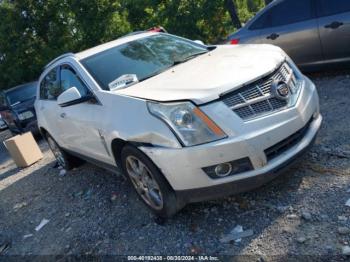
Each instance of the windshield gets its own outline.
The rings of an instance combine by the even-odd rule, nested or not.
[[[81,61],[82,63],[104,90],[110,90],[109,86],[122,76],[127,75],[136,75],[138,80],[141,81],[160,73],[165,70],[181,62],[184,62],[191,58],[208,51],[207,47],[185,39],[165,34],[159,34],[129,42],[94,55]]]
[[[31,83],[33,84],[27,84],[13,90],[9,91],[6,92],[6,96],[7,98],[8,104],[12,106],[27,100],[34,98],[36,95],[36,83]]]

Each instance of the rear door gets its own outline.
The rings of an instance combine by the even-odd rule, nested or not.
[[[324,57],[326,61],[332,60],[337,61],[343,61],[350,60],[350,0],[318,0],[319,31],[323,50]]]
[[[322,60],[322,52],[318,30],[318,25],[313,0],[304,0],[300,1],[292,0],[284,0],[276,3],[269,9],[267,11],[261,19],[264,21],[264,27],[261,31],[261,42],[264,43],[276,45],[280,47],[299,65],[306,65],[315,63]]]

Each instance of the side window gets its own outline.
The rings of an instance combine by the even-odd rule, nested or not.
[[[257,19],[255,20],[249,28],[249,30],[255,30],[262,29],[268,27],[269,27],[268,21],[269,15],[269,11],[268,11],[263,14]]]
[[[72,87],[76,87],[79,91],[81,95],[82,96],[83,96],[87,95],[88,91],[88,89],[76,73],[71,67],[67,65],[62,65],[61,68],[60,75],[62,92]]]
[[[307,0],[297,1],[293,0],[291,1],[284,1],[274,7],[271,16],[271,25],[272,27],[295,23],[307,20],[312,20],[313,16],[311,1]]]
[[[274,27],[286,25],[304,21],[310,20],[314,18],[314,12],[312,6],[311,0],[305,0],[299,1],[293,0],[286,0],[279,3],[274,6],[268,11],[267,11],[265,15],[264,22],[266,26],[264,27]]]
[[[58,78],[57,68],[54,68],[45,76],[40,84],[40,99],[49,100],[56,100],[57,97],[61,92],[59,83]]]
[[[349,12],[350,12],[350,1],[348,0],[319,0],[319,16],[329,16],[342,13]]]

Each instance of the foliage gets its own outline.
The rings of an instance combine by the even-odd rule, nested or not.
[[[235,31],[223,0],[91,0],[87,1],[75,0],[0,0],[0,89],[8,88],[14,85],[37,79],[44,65],[57,56],[66,52],[75,52],[112,40],[132,31],[142,30],[159,25],[163,26],[171,33],[193,39],[198,39],[210,43],[220,42],[230,33]],[[264,6],[264,0],[234,0],[237,12],[240,18],[241,22],[245,22]]]

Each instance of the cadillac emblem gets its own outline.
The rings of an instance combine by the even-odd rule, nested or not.
[[[288,85],[285,81],[276,80],[272,82],[271,88],[272,93],[278,98],[282,100],[286,100],[289,98],[290,94],[290,89]]]

